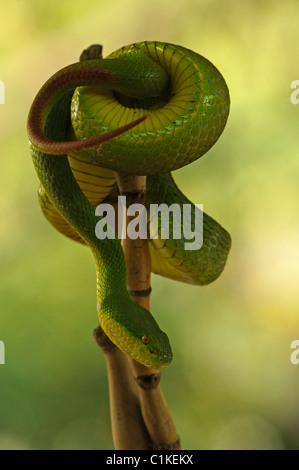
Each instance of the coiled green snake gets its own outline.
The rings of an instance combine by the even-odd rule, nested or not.
[[[95,234],[95,226],[99,219],[95,216],[95,207],[108,196],[115,184],[114,171],[125,174],[147,175],[147,203],[186,204],[191,204],[175,184],[170,172],[191,163],[207,152],[215,143],[224,129],[229,114],[229,93],[222,75],[207,59],[183,47],[159,42],[142,42],[121,48],[104,59],[87,60],[67,66],[52,76],[39,91],[30,109],[27,126],[32,158],[41,184],[39,195],[42,210],[52,225],[69,237],[86,244],[93,253],[96,265],[100,324],[110,339],[124,352],[146,366],[159,369],[169,364],[172,359],[172,352],[167,335],[159,327],[152,314],[134,302],[127,291],[125,257],[118,238],[99,240]],[[149,240],[153,272],[181,281],[199,285],[208,284],[217,278],[223,270],[230,247],[230,236],[219,224],[207,215],[203,213],[203,245],[199,250],[187,251],[182,248],[182,240],[174,239],[171,232],[168,240],[160,239]]]

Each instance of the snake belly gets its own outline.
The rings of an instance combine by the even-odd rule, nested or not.
[[[42,102],[37,96],[37,103],[42,109],[37,120],[40,127],[39,133],[34,134],[36,109],[29,116],[29,134],[31,153],[42,186],[39,195],[42,210],[53,226],[66,235],[89,246],[94,256],[97,270],[100,324],[113,342],[125,353],[147,366],[158,369],[170,363],[172,352],[167,335],[161,331],[154,318],[149,312],[133,302],[126,289],[126,269],[123,251],[117,239],[98,240],[95,236],[95,226],[99,219],[95,217],[94,207],[108,196],[115,183],[112,170],[132,174],[149,175],[147,181],[148,203],[177,201],[182,205],[188,202],[175,184],[169,172],[190,163],[205,153],[217,141],[225,126],[229,109],[229,95],[224,79],[215,67],[200,55],[181,47],[157,42],[146,42],[123,47],[102,61],[122,61],[112,73],[114,83],[106,82],[95,85],[87,75],[84,62],[74,65],[75,72],[84,68],[84,78],[73,80],[69,69],[65,67],[68,84],[61,87],[58,74],[58,84],[54,91],[46,92],[51,96]],[[181,249],[182,243],[171,236],[161,246],[161,239],[149,242],[153,265],[153,271],[171,278],[195,284],[207,284],[217,278],[223,270],[230,246],[229,234],[216,222],[204,213],[203,232],[203,247],[191,254]],[[144,94],[140,91],[140,84],[146,76],[148,59],[163,69],[162,77],[164,81],[159,93],[147,92],[148,87],[145,79]],[[132,72],[131,68],[137,56],[141,62],[142,74],[137,66],[139,79],[138,92],[134,97],[136,67]],[[127,93],[126,86],[120,85],[124,66],[126,79],[131,70],[131,88]],[[70,129],[70,121],[76,140],[75,147],[67,141]],[[105,143],[94,143],[95,139],[104,133],[111,136]],[[106,66],[111,74],[111,63]],[[81,79],[82,85],[74,91]],[[103,67],[103,62],[99,61],[99,67]],[[153,67],[157,76],[159,71]],[[133,121],[134,127],[128,128]]]

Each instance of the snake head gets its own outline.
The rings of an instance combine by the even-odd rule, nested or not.
[[[145,366],[155,369],[160,369],[168,365],[172,359],[172,350],[167,335],[160,329],[153,316],[149,311],[134,302],[130,297],[118,299],[107,297],[101,304],[99,308],[99,318],[101,326],[107,335],[116,346],[126,354]]]

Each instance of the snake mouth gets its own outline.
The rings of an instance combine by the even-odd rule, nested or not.
[[[145,358],[141,360],[137,358],[136,360],[146,366],[154,369],[159,370],[169,365],[172,360],[172,353],[171,355],[163,354],[158,354],[152,350],[148,350],[149,354],[149,355],[143,357]]]
[[[158,354],[154,351],[150,349],[148,350],[154,359],[155,367],[152,368],[155,368],[160,369],[168,365],[169,365],[173,358],[172,353],[170,354]],[[158,364],[158,368],[157,366]]]

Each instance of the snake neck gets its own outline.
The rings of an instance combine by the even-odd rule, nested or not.
[[[101,304],[105,298],[112,296],[119,297],[129,297],[127,290],[126,265],[123,251],[119,240],[105,240],[98,241],[89,245],[93,254],[96,266],[97,280],[97,295],[98,303]]]

